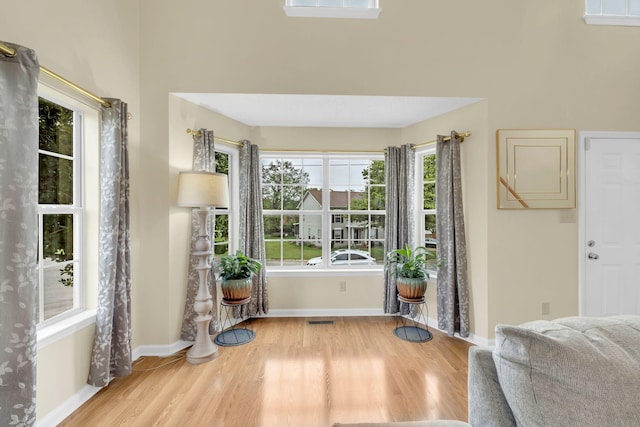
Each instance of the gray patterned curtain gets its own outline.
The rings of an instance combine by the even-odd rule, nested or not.
[[[127,117],[127,104],[117,99],[107,99],[111,108],[102,108],[101,133],[100,188],[101,204],[100,208],[98,302],[95,333],[88,383],[97,387],[107,386],[113,377],[122,377],[130,374],[132,370],[131,331],[131,298],[129,195],[129,179]]]
[[[239,180],[240,202],[240,249],[248,256],[258,260],[262,263],[263,267],[258,275],[254,276],[251,298],[248,309],[243,305],[242,310],[242,316],[252,316],[268,313],[269,305],[266,276],[266,253],[264,239],[264,228],[262,210],[261,167],[258,147],[244,140],[240,150],[239,163],[240,175]]]
[[[194,208],[191,213],[191,242],[187,283],[186,296],[181,334],[181,339],[187,341],[195,341],[197,326],[195,319],[197,314],[194,310],[194,304],[199,285],[199,277],[197,269],[198,259],[193,253],[195,249],[195,244],[199,234],[199,218],[198,214],[199,208]],[[198,133],[193,135],[193,158],[192,167],[193,171],[216,172],[215,155],[214,134],[212,130],[201,129]],[[219,329],[218,325],[216,280],[214,274],[208,274],[208,288],[213,301],[212,318],[209,327],[209,334],[214,335]],[[210,214],[207,225],[208,234],[212,237],[215,227],[215,216]]]
[[[37,87],[39,71],[38,59],[34,51],[20,46],[4,43],[16,51],[16,56],[8,57],[0,53],[0,201],[0,299],[0,425],[33,426],[36,419],[36,354],[37,348],[36,325],[36,270],[38,238],[37,206],[38,202],[38,104]]]
[[[443,136],[438,136],[437,141],[436,172],[436,227],[439,256],[439,264],[437,286],[438,328],[447,332],[452,337],[457,331],[461,337],[467,337],[469,333],[469,316],[468,311],[469,303],[468,292],[466,246],[462,197],[460,154],[460,143],[464,140],[455,132],[451,132],[451,140],[446,143]]]
[[[386,211],[385,224],[385,250],[389,251],[403,247],[407,244],[413,245],[413,197],[415,184],[414,171],[415,153],[409,145],[404,145],[400,147],[388,147],[385,156]],[[403,302],[400,306],[398,299],[395,276],[385,269],[384,274],[384,313],[399,313],[406,314],[409,310]]]

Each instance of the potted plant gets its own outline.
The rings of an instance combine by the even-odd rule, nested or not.
[[[260,271],[262,266],[260,262],[245,255],[239,249],[235,254],[231,254],[221,257],[218,262],[216,269],[221,280],[221,289],[225,300],[232,301],[240,301],[250,297],[251,291],[253,275]]]
[[[433,253],[423,246],[419,246],[413,249],[408,244],[402,249],[396,249],[387,253],[385,268],[390,269],[391,273],[396,276],[396,285],[400,296],[408,300],[419,300],[423,298],[426,291],[427,283],[429,276],[426,266],[427,260],[433,258]]]

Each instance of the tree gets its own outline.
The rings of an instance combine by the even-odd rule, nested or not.
[[[305,191],[310,180],[308,172],[301,168],[296,166],[290,161],[275,160],[268,165],[264,165],[262,172],[263,209],[267,210],[271,209],[275,210],[286,209],[288,210],[299,209]],[[265,229],[270,231],[277,230],[281,231],[280,220],[280,216],[268,215],[264,217],[265,225]]]
[[[423,191],[424,209],[435,209],[435,198],[436,196],[435,191],[436,169],[435,170],[436,155],[434,154],[424,156],[423,165],[423,180],[424,184]]]

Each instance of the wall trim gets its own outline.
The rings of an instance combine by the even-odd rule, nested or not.
[[[101,390],[101,388],[88,385],[83,387],[83,388],[41,419],[37,420],[36,425],[38,427],[55,427],[97,393]]]

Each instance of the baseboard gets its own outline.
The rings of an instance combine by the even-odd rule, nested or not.
[[[98,392],[102,388],[87,385],[45,416],[36,422],[36,427],[55,427]]]

